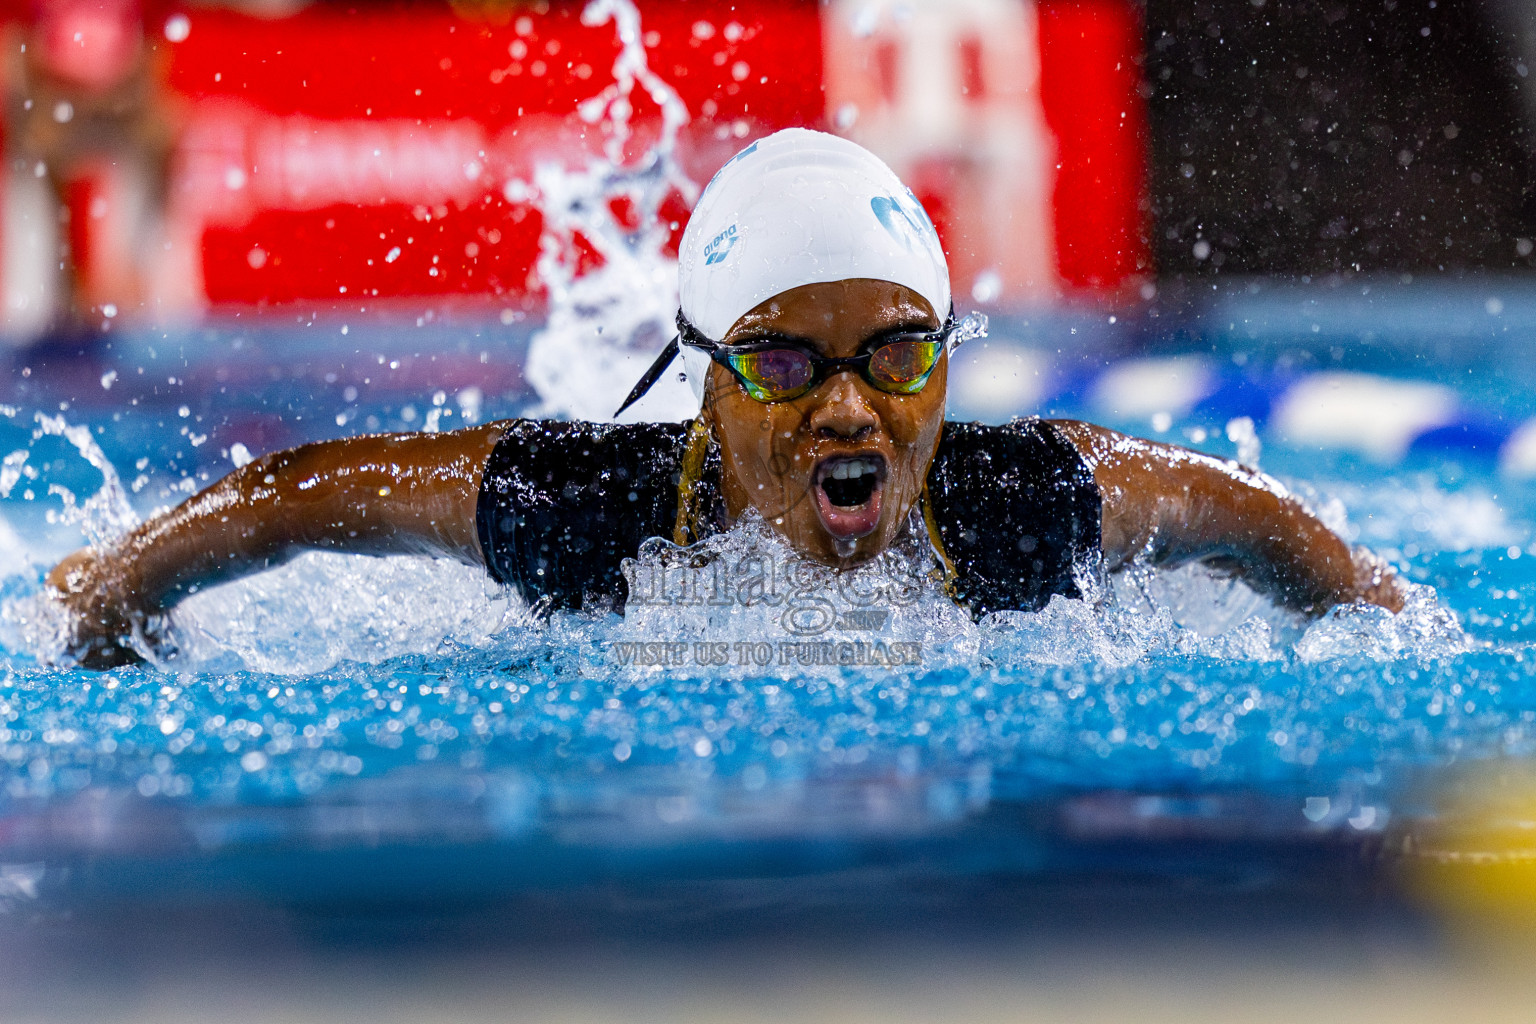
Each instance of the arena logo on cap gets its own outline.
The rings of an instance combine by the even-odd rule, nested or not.
[[[900,200],[890,196],[875,196],[869,201],[872,211],[886,231],[909,251],[920,248],[923,231],[921,224],[905,209]]]
[[[734,246],[738,238],[737,225],[733,223],[719,233],[704,247],[705,265],[713,265],[724,261]]]

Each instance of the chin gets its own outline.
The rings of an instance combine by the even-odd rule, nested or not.
[[[846,569],[863,564],[878,556],[888,548],[896,533],[883,518],[867,533],[854,537],[839,536],[829,531],[818,521],[809,524],[807,532],[800,535],[807,543],[794,543],[797,554],[833,568]]]

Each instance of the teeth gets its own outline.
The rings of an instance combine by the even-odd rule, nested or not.
[[[857,459],[837,462],[832,466],[827,474],[830,478],[842,480],[851,479],[857,479],[867,474],[875,474],[878,466],[871,460]]]

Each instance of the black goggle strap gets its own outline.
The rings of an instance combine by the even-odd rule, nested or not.
[[[645,395],[676,357],[679,351],[679,338],[674,336],[630,392],[622,404],[614,414],[615,418]]]

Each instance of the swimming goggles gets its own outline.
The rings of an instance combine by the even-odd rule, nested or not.
[[[931,332],[901,332],[878,336],[870,351],[853,357],[826,357],[801,340],[781,335],[769,335],[738,345],[723,345],[704,336],[679,312],[677,318],[678,333],[634,388],[614,416],[624,411],[647,392],[679,352],[679,343],[707,352],[712,360],[732,372],[751,398],[764,403],[786,401],[806,394],[835,373],[852,370],[877,389],[891,394],[908,395],[922,391],[947,346],[951,351],[963,341],[986,333],[986,317],[975,313],[957,321],[952,309],[942,328]]]

